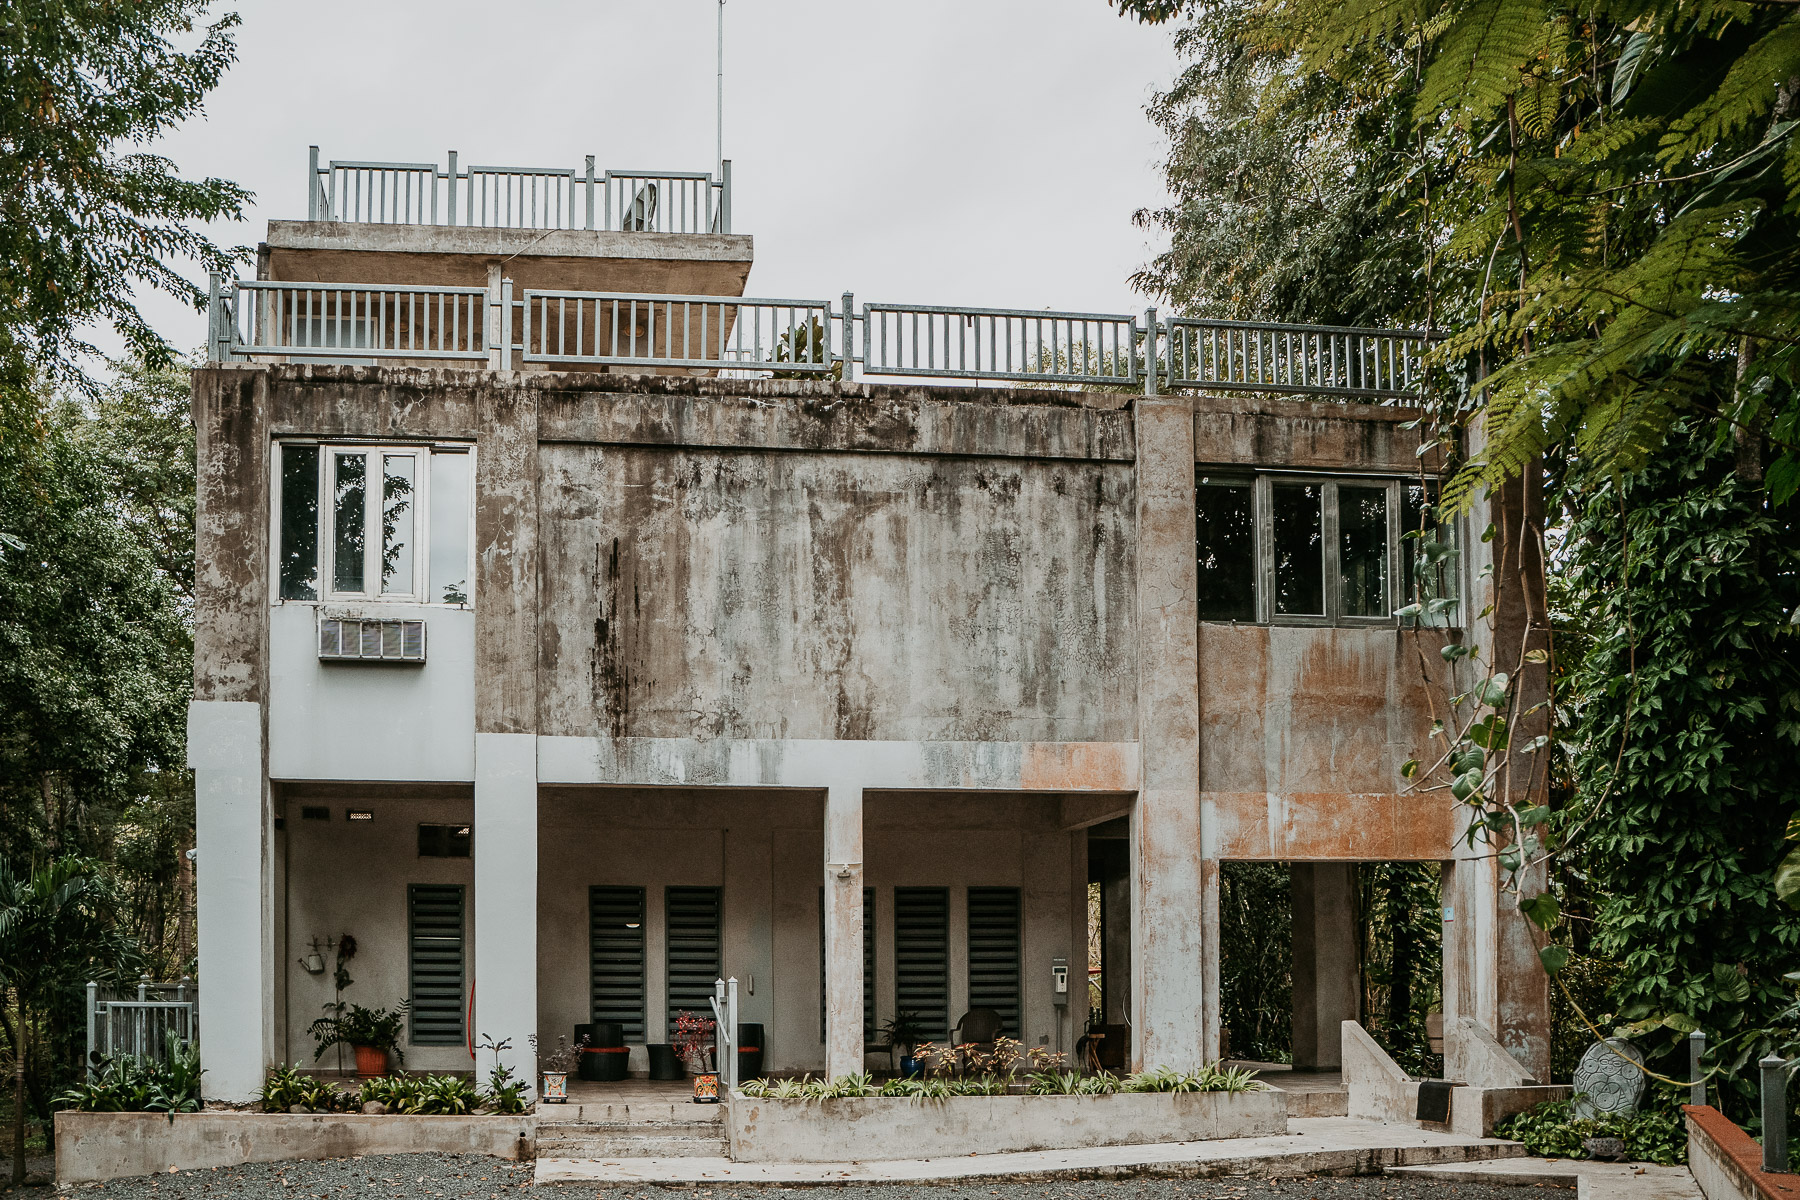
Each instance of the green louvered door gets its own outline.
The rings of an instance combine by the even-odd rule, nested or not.
[[[968,892],[968,939],[969,1007],[995,1009],[1003,1019],[1002,1033],[1014,1039],[1020,1038],[1021,933],[1020,928],[1021,892],[1015,887],[969,887]]]
[[[943,1041],[948,1037],[951,1018],[949,1011],[949,893],[946,887],[896,887],[894,922],[896,974],[896,1010],[916,1014],[925,1040]]]
[[[716,982],[721,976],[721,888],[715,887],[670,886],[665,893],[667,960],[667,1027],[672,1037],[676,1019],[683,1009],[704,1017],[711,1017],[710,999],[714,996]]]
[[[463,1045],[465,1041],[464,887],[457,885],[409,885],[408,892],[411,1043],[418,1045]]]
[[[621,1025],[626,1043],[645,1041],[646,973],[645,929],[645,888],[628,886],[590,886],[590,1019],[595,1022],[615,1022]]]

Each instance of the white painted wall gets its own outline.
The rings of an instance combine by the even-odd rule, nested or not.
[[[288,952],[283,966],[288,1004],[285,1045],[277,1053],[284,1061],[313,1065],[314,1043],[306,1028],[333,998],[332,952],[323,950],[327,972],[313,976],[300,965],[313,939],[335,939],[347,932],[356,938],[359,950],[347,967],[355,982],[343,999],[369,1007],[390,1007],[409,994],[407,887],[412,884],[462,884],[465,889],[465,973],[474,969],[474,861],[467,858],[420,858],[416,850],[419,823],[468,823],[473,817],[473,801],[359,798],[352,794],[328,799],[294,799],[285,803],[285,829],[278,837],[287,868],[284,906]],[[405,1042],[405,1067],[417,1071],[468,1070],[472,1060],[461,1046],[416,1046]],[[302,804],[327,807],[327,821],[303,820]],[[372,810],[372,822],[346,822],[347,808]],[[319,1067],[337,1066],[338,1052],[328,1050]],[[491,1065],[484,1054],[481,1070]]]
[[[470,782],[474,777],[474,615],[473,611],[393,604],[356,604],[359,616],[424,618],[427,642],[427,662],[416,665],[320,661],[317,656],[316,605],[289,602],[270,609],[270,776],[287,780],[442,781]]]

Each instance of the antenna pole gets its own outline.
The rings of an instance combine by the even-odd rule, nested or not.
[[[723,106],[724,26],[723,28],[725,0],[718,0],[717,25],[716,126],[716,160],[722,167],[723,159],[722,136]]]

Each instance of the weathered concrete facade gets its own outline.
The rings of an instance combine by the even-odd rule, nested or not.
[[[477,1034],[523,1040],[586,1019],[585,888],[636,881],[721,887],[725,970],[756,983],[744,1016],[768,1025],[771,1066],[839,1072],[863,1067],[863,889],[875,897],[875,1017],[894,1015],[894,887],[999,885],[1023,888],[1022,1035],[1070,1050],[1085,1014],[1053,1003],[1048,964],[1063,957],[1078,981],[1086,958],[1086,826],[1131,816],[1131,996],[1136,1062],[1191,1066],[1218,1054],[1216,892],[1221,860],[1452,859],[1457,818],[1440,799],[1406,793],[1397,767],[1424,747],[1439,630],[1199,622],[1192,604],[1195,470],[1218,464],[1400,475],[1411,460],[1402,410],[1286,401],[367,367],[223,365],[196,374],[202,454],[201,597],[195,721],[206,864],[220,845],[261,863],[264,919],[234,909],[230,965],[207,959],[208,982],[256,971],[264,1024],[208,1060],[223,1091],[247,1091],[267,1060],[303,1058],[321,983],[290,967],[309,938],[360,926],[368,1003],[399,998],[407,933],[399,885],[444,876],[472,887],[467,936]],[[413,703],[394,692],[344,729],[271,673],[315,627],[271,592],[270,448],[296,439],[337,444],[461,444],[475,447],[474,580],[471,605],[425,612],[434,638],[472,622],[471,656],[435,655],[422,668],[308,665],[341,689],[399,687],[386,673],[416,671]],[[1446,959],[1500,996],[1493,895],[1470,886],[1460,865]],[[415,809],[474,826],[474,862],[405,866]],[[435,753],[436,775],[397,779],[380,768],[422,737],[469,747],[465,758]],[[295,810],[318,800],[376,811],[371,827],[300,826]],[[408,1061],[442,1070],[469,1063],[461,1047],[415,1049]],[[245,775],[260,740],[282,747],[283,774]],[[461,686],[473,694],[466,718],[441,705]],[[1509,1028],[1494,1003],[1469,1013]],[[212,732],[241,710],[242,732]]]

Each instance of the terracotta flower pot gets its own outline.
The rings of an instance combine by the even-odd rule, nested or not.
[[[384,1049],[366,1046],[354,1046],[354,1050],[358,1079],[371,1079],[383,1076],[387,1073],[388,1052]]]

